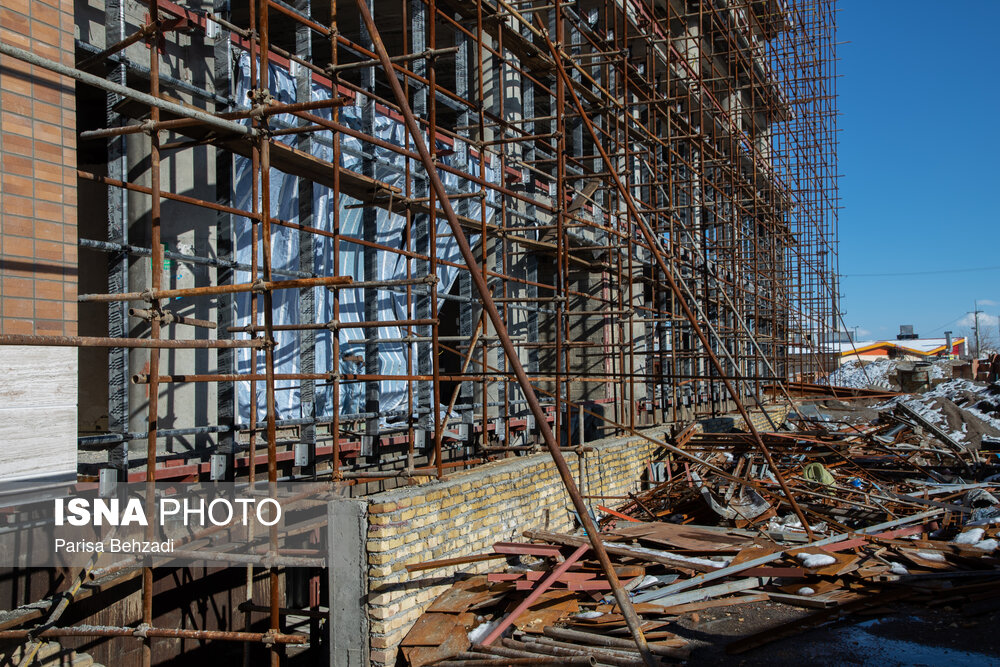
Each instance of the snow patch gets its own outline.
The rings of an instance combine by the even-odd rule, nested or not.
[[[947,562],[943,554],[937,552],[919,551],[915,553],[919,557],[929,561],[940,562]]]
[[[473,644],[478,644],[489,635],[489,634],[499,622],[498,620],[493,622],[485,622],[479,625],[468,633],[468,640]]]
[[[974,544],[982,540],[985,531],[981,528],[974,528],[962,533],[955,538],[951,543],[969,545]]]
[[[811,569],[825,566],[833,564],[837,562],[835,557],[825,554],[798,553],[795,557],[801,561],[804,567]]]
[[[862,389],[874,386],[884,388],[893,386],[889,379],[889,375],[896,373],[896,362],[888,359],[880,359],[863,363],[857,360],[847,361],[825,379],[818,381],[822,384]]]
[[[986,539],[988,540],[983,540],[974,544],[974,548],[986,551],[994,551],[1000,543],[995,539]]]

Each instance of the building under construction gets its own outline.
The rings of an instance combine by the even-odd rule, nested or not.
[[[386,584],[404,561],[472,554],[475,544],[435,531],[406,540],[406,554],[382,563],[370,541],[387,538],[370,519],[399,493],[422,488],[421,500],[486,469],[538,465],[556,489],[566,485],[584,528],[591,522],[577,486],[607,489],[627,446],[607,461],[586,443],[734,414],[752,423],[777,386],[825,375],[838,325],[836,0],[213,0],[50,0],[0,0],[0,220],[2,247],[0,426],[4,478],[46,485],[320,480],[351,504],[363,537],[350,565],[284,569],[275,559],[245,568],[110,571],[54,620],[54,636],[107,664],[174,664],[243,655],[247,663],[391,664],[399,641],[431,598]],[[5,580],[1,638],[45,619],[76,572],[20,571]],[[553,522],[572,521],[561,496],[528,502]],[[287,650],[290,617],[308,645]],[[83,621],[101,625],[89,635],[57,630]]]

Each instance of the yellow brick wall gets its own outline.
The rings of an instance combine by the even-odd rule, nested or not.
[[[383,493],[370,497],[367,547],[369,570],[369,612],[372,665],[395,665],[397,646],[424,609],[453,582],[455,572],[485,572],[498,567],[500,560],[407,574],[404,566],[431,560],[489,552],[496,541],[522,541],[524,529],[571,530],[571,504],[548,452],[536,455],[504,460],[452,475],[447,480]],[[656,454],[657,448],[641,438],[608,439],[591,445],[596,451],[586,454],[584,469],[584,494],[619,495],[638,490],[644,467]],[[579,456],[570,452],[566,459],[579,486]],[[621,501],[590,500],[591,505],[617,506]]]

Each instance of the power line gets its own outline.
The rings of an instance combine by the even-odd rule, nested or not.
[[[970,313],[966,312],[952,320],[944,324],[929,330],[931,332],[935,332],[944,328],[945,327],[957,322],[965,317]]]
[[[962,273],[1000,270],[1000,264],[995,266],[955,269],[932,270],[926,271],[904,272],[876,273],[864,273],[842,274],[841,278],[868,277],[879,277],[908,276],[938,274]]]

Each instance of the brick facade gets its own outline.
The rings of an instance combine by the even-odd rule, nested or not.
[[[524,529],[567,531],[573,526],[570,501],[548,452],[536,455],[505,460],[453,475],[445,481],[382,493],[369,497],[368,516],[369,615],[372,665],[395,665],[398,644],[425,608],[453,582],[451,575],[457,572],[485,572],[498,567],[497,560],[410,574],[404,569],[407,564],[488,552],[497,541],[522,541]],[[586,454],[584,494],[614,496],[637,490],[646,463],[656,455],[656,446],[638,438],[617,438],[591,444],[597,451]],[[567,461],[579,485],[579,456],[567,453]],[[621,501],[610,500],[606,503],[616,505]],[[604,503],[592,499],[591,505]]]
[[[77,335],[76,120],[74,82],[70,79],[6,56],[0,56],[0,305],[0,334]],[[0,0],[0,41],[69,66],[74,66],[74,37],[73,4],[67,0]]]

